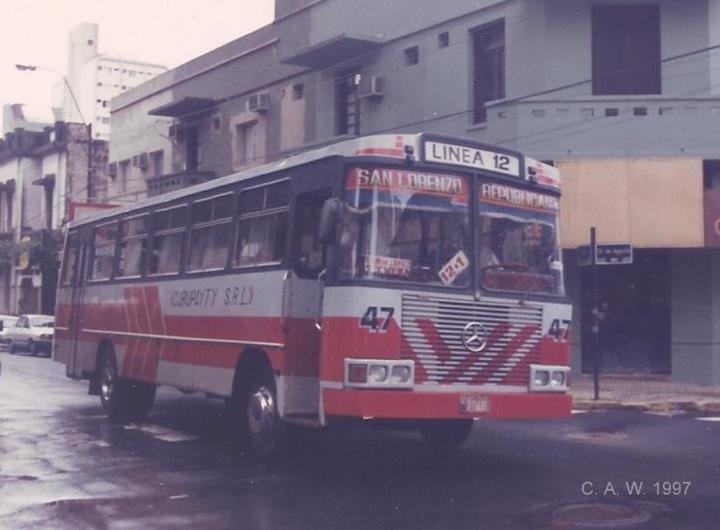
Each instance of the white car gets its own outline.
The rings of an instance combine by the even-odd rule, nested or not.
[[[14,327],[18,317],[9,315],[0,315],[0,348],[7,348],[7,334],[10,328]]]
[[[17,351],[22,350],[28,351],[33,355],[40,353],[44,353],[49,356],[51,352],[52,343],[54,332],[54,317],[46,315],[20,315],[17,320],[14,326],[10,327],[6,332],[7,345],[9,353],[13,354]]]

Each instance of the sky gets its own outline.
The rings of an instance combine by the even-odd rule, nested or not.
[[[93,22],[99,25],[99,53],[174,67],[256,29],[272,22],[275,0],[0,0],[4,15],[3,27],[0,33],[0,106],[6,103],[25,103],[30,117],[47,118],[51,115],[52,87],[60,77],[48,71],[20,72],[13,66],[18,63],[39,65],[65,74],[69,31],[82,22]]]

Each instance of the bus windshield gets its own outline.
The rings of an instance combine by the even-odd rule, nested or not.
[[[487,289],[492,290],[554,294],[563,295],[562,272],[557,241],[557,231],[558,199],[553,196],[499,184],[483,183],[479,188],[478,261],[481,285]]]
[[[415,282],[461,287],[470,286],[471,259],[469,229],[469,184],[466,178],[461,176],[391,168],[359,167],[349,170],[346,180],[346,193],[339,237],[341,275],[347,278]]]

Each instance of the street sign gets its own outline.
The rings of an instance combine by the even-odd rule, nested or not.
[[[611,265],[632,264],[633,260],[633,249],[631,244],[604,244],[600,245],[596,245],[595,254],[595,261],[597,265]],[[583,266],[588,266],[592,264],[591,245],[586,245],[578,247],[578,265]]]
[[[595,254],[596,256],[596,264],[601,265],[632,264],[633,260],[633,249],[631,244],[611,244],[609,245],[597,245]]]

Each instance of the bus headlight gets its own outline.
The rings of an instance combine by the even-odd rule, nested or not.
[[[533,379],[534,385],[540,387],[544,387],[548,385],[549,381],[549,372],[546,370],[537,370]]]
[[[562,387],[566,386],[566,376],[565,372],[561,371],[552,371],[551,373],[550,382],[551,386],[558,387]]]
[[[411,389],[414,385],[414,361],[410,360],[353,359],[345,359],[344,386],[352,388],[397,389]]]
[[[530,372],[529,391],[562,392],[569,390],[567,389],[569,367],[565,366],[554,366],[530,364]]]
[[[384,365],[371,364],[368,370],[368,381],[371,383],[381,383],[385,381],[387,377],[388,373],[388,367]]]
[[[410,380],[411,371],[410,366],[398,365],[392,367],[390,379],[390,383],[406,383]]]

